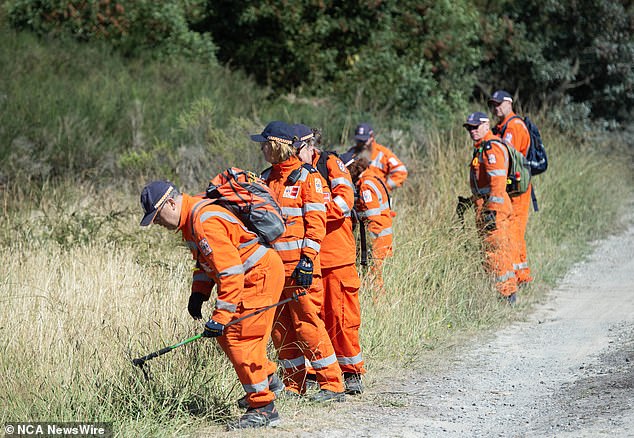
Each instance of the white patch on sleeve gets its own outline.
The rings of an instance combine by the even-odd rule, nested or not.
[[[488,160],[489,164],[495,164],[496,162],[496,158],[494,154],[491,153],[487,155]]]
[[[348,173],[348,170],[345,165],[341,160],[336,160],[337,164],[341,172],[346,173]]]
[[[372,194],[370,190],[364,190],[363,193],[363,199],[366,203],[372,201]]]
[[[505,141],[512,143],[512,138],[513,140],[512,132],[511,134],[510,132],[506,134],[504,138]]]
[[[212,252],[212,250],[205,237],[198,242],[198,246],[203,254],[208,257]]]
[[[315,178],[315,189],[317,193],[323,193],[323,188],[321,180],[319,178]]]
[[[398,160],[393,157],[390,157],[389,160],[388,160],[391,165],[395,166],[399,165],[399,164]]]

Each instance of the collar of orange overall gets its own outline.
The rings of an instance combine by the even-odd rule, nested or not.
[[[188,219],[194,205],[203,199],[202,197],[192,196],[186,194],[182,194],[182,205],[180,215],[179,225],[176,230],[177,232],[183,230],[188,221]]]
[[[273,165],[273,169],[278,172],[282,174],[286,174],[299,167],[304,163],[296,156],[292,156],[282,162]]]
[[[516,115],[517,114],[512,111],[497,125],[499,126],[503,126],[508,123],[510,119]]]

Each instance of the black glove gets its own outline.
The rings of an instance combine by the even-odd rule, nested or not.
[[[225,325],[215,322],[212,318],[205,325],[204,330],[202,334],[203,337],[217,337],[222,335]]]
[[[296,267],[291,276],[296,279],[296,284],[303,287],[307,287],[312,284],[313,274],[313,262],[306,255],[302,255]]]
[[[464,217],[464,213],[467,209],[471,207],[473,203],[472,198],[468,197],[458,196],[458,203],[456,207],[456,214],[460,220],[461,221],[463,221]]]
[[[192,318],[197,320],[202,319],[202,315],[201,311],[203,302],[207,301],[207,297],[202,294],[203,293],[197,292],[192,292],[189,298],[188,307],[188,311]]]
[[[496,211],[486,210],[482,212],[482,216],[483,226],[484,231],[490,232],[495,230],[497,229],[496,222]]]

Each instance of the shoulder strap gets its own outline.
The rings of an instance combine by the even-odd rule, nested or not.
[[[388,190],[387,187],[381,178],[375,175],[372,177],[379,181],[383,188],[385,192],[388,199],[388,205],[391,211],[391,198]]]
[[[305,163],[301,165],[303,166],[302,167],[308,171],[310,173],[315,173],[318,171],[311,165],[313,164]]]
[[[504,135],[505,131],[506,131],[508,123],[510,123],[510,121],[517,118],[517,119],[523,120],[520,116],[516,115],[514,115],[500,128],[499,133],[500,136]]]
[[[273,166],[270,166],[261,172],[260,177],[265,181],[267,180],[273,168]]]
[[[194,225],[194,219],[199,210],[205,206],[209,205],[215,202],[215,200],[203,199],[194,205],[190,213],[190,228],[193,237],[197,240],[198,238]],[[199,242],[193,242],[197,245]]]
[[[318,171],[322,176],[328,183],[329,187],[330,185],[330,181],[329,174],[327,166],[327,162],[331,153],[326,151],[322,151],[318,160],[316,164],[316,167]]]

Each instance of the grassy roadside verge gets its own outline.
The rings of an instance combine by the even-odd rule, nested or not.
[[[237,412],[232,403],[242,392],[225,360],[212,342],[199,342],[152,363],[152,380],[148,384],[128,360],[190,336],[200,329],[186,314],[191,260],[176,236],[154,229],[139,231],[137,195],[70,183],[37,188],[38,193],[3,191],[0,233],[1,277],[0,341],[3,346],[0,369],[5,377],[1,384],[2,421],[46,419],[112,421],[121,435],[178,435],[205,425],[214,431],[214,425]],[[587,250],[589,241],[612,231],[622,201],[632,194],[617,180],[628,171],[626,163],[605,157],[599,144],[578,145],[572,151],[565,139],[550,135],[551,169],[538,180],[542,211],[530,217],[529,248],[538,283],[523,294],[523,304],[513,309],[498,304],[491,285],[481,271],[476,234],[468,219],[464,228],[453,219],[454,197],[467,189],[465,163],[470,159],[468,141],[436,142],[428,135],[425,160],[420,157],[408,185],[396,198],[398,249],[386,276],[388,294],[373,302],[370,289],[362,291],[363,320],[362,339],[370,373],[394,370],[415,358],[418,351],[443,347],[454,336],[494,326],[519,316]],[[401,145],[421,141],[413,135]]]
[[[175,177],[187,191],[199,190],[211,172],[229,164],[258,169],[262,159],[245,136],[275,117],[327,127],[326,138],[347,138],[349,127],[363,115],[329,107],[327,102],[298,102],[289,98],[265,101],[266,92],[255,88],[247,79],[230,77],[225,70],[202,71],[199,66],[126,63],[96,49],[75,46],[69,55],[63,47],[9,34],[1,48],[0,132],[2,171],[0,182],[0,323],[1,421],[112,421],[119,436],[179,436],[206,427],[215,432],[225,418],[238,414],[233,402],[242,394],[232,370],[214,343],[201,341],[152,362],[149,384],[129,360],[186,338],[200,330],[200,325],[191,321],[186,311],[191,263],[188,252],[176,236],[156,229],[139,230],[138,188],[148,177]],[[412,176],[396,197],[397,252],[386,268],[387,295],[374,302],[370,289],[362,290],[362,341],[370,375],[395,371],[414,359],[419,351],[443,348],[455,335],[465,335],[516,319],[588,249],[588,242],[613,231],[621,200],[631,196],[631,172],[625,153],[598,141],[574,141],[545,126],[552,168],[536,182],[542,212],[530,216],[529,233],[530,256],[538,281],[515,310],[498,304],[491,284],[482,271],[478,243],[470,216],[463,227],[454,220],[455,196],[468,192],[467,167],[472,153],[464,130],[428,127],[402,122],[400,130],[382,130],[378,136],[407,161]],[[310,412],[310,406],[299,406],[298,415]]]

